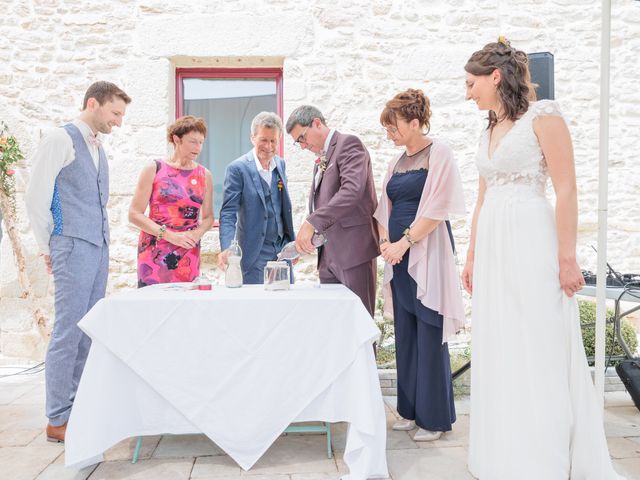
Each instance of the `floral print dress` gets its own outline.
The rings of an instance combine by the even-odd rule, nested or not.
[[[149,218],[160,225],[166,225],[167,230],[182,232],[196,229],[199,224],[199,214],[203,201],[206,185],[206,169],[200,165],[191,170],[184,170],[173,167],[160,160],[156,160],[156,172],[149,204]],[[156,236],[140,231],[138,247],[138,287],[160,283],[189,282],[199,275],[200,265],[200,242],[190,250],[174,245],[163,239],[158,241]]]

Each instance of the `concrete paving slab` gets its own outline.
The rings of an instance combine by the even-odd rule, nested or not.
[[[247,472],[243,472],[244,475],[273,474],[323,473],[332,473],[337,471],[336,460],[327,458],[326,451],[326,439],[324,435],[289,434],[279,437],[258,462]]]
[[[468,447],[469,423],[469,415],[459,415],[450,432],[445,432],[438,440],[427,442],[415,442],[419,448],[438,448],[461,447]],[[413,432],[411,436],[413,439]]]
[[[11,404],[14,405],[20,404],[33,405],[38,406],[44,413],[46,398],[44,384],[33,389],[29,390],[20,396],[15,399]]]
[[[334,472],[336,473],[322,473],[300,474],[291,474],[291,480],[339,480],[343,473]]]
[[[241,469],[233,459],[226,455],[222,456],[214,456],[200,457],[196,459],[191,475],[192,479],[226,476],[239,477],[241,473]]]
[[[130,461],[117,461],[101,463],[91,475],[89,480],[188,480],[193,466],[194,458],[184,458],[162,459],[151,458],[153,459],[142,460],[133,465]]]
[[[0,431],[27,429],[43,429],[47,426],[48,421],[44,413],[44,407],[41,405],[31,405],[9,404],[0,407]]]
[[[605,410],[604,415],[605,430],[607,437],[640,437],[640,412],[634,407],[613,407]]]
[[[60,455],[60,450],[43,446],[25,446],[23,447],[8,447],[0,448],[0,456],[1,474],[2,478],[14,480],[31,480],[35,478],[42,472]]]
[[[38,386],[36,386],[29,384],[10,384],[0,381],[0,405],[7,405],[15,401],[26,394],[32,391],[38,391],[42,389]]]
[[[189,457],[193,457],[217,455],[224,455],[224,452],[207,437],[202,434],[189,434],[187,435],[164,435],[153,454],[153,458]]]
[[[0,477],[15,480],[236,480],[243,478],[253,480],[336,480],[349,471],[342,458],[346,436],[347,423],[332,424],[334,458],[326,459],[326,436],[316,434],[290,434],[280,437],[251,470],[246,472],[204,435],[172,435],[144,437],[140,461],[135,466],[130,463],[136,439],[126,439],[105,452],[106,462],[81,470],[64,468],[64,445],[48,443],[44,431],[47,421],[44,415],[44,379],[35,377],[27,379],[19,378],[0,382]],[[453,430],[434,442],[413,442],[413,432],[393,432],[390,427],[398,418],[395,397],[385,397],[385,414],[388,428],[387,453],[389,467],[393,480],[433,479],[468,480],[472,478],[466,469],[469,421],[468,412],[470,403],[468,397],[456,400],[458,418]],[[605,427],[615,468],[629,480],[640,480],[640,414],[625,392],[612,392],[605,395]]]
[[[631,458],[627,459],[619,459],[613,461],[613,465],[615,469],[620,475],[624,476],[626,480],[640,480],[640,458]]]
[[[393,450],[387,452],[389,471],[394,480],[423,480],[427,478],[431,480],[474,480],[467,470],[467,449],[463,447],[452,447],[450,448],[437,448],[406,450]]]
[[[41,433],[28,445],[31,446],[42,446],[50,448],[55,449],[61,454],[64,450],[64,443],[55,443],[47,441],[46,431],[41,429]]]
[[[64,455],[62,452],[52,464],[51,464],[42,472],[37,476],[35,480],[86,480],[97,467],[99,465],[93,465],[80,470],[72,468],[68,468],[64,466]]]
[[[604,404],[606,408],[610,407],[627,406],[634,406],[633,401],[629,393],[625,390],[626,391],[607,392],[605,395],[605,400]]]
[[[123,440],[109,449],[104,454],[105,461],[126,460],[132,461],[133,455],[137,441],[137,437]],[[146,459],[151,458],[153,453],[156,449],[161,439],[161,436],[144,436],[138,459]]]
[[[610,456],[615,459],[634,458],[640,458],[640,442],[634,441],[632,439],[621,437],[614,437],[607,440]]]
[[[42,428],[19,429],[9,428],[0,432],[0,448],[4,447],[19,446],[25,446],[32,442],[35,438],[43,432]]]

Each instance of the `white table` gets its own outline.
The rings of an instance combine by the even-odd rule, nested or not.
[[[183,291],[156,286],[118,294],[102,300],[78,324],[92,339],[92,346],[77,394],[66,434],[65,461],[67,466],[81,467],[101,461],[103,452],[121,440],[141,435],[204,433],[246,470],[255,463],[290,423],[306,421],[349,422],[344,458],[350,472],[344,479],[386,478],[386,420],[372,346],[379,332],[358,297],[342,285],[297,285],[288,291],[268,292],[261,286],[245,286],[237,290],[214,286],[212,291]]]
[[[605,290],[607,299],[630,302],[640,303],[640,299],[637,295],[633,295],[629,292],[625,292],[624,288],[620,287],[607,286]],[[596,285],[584,285],[581,290],[577,292],[577,294],[596,298]]]
[[[621,322],[624,317],[640,309],[640,305],[631,308],[621,313],[620,301],[640,303],[640,297],[636,289],[633,294],[621,287],[606,286],[605,293],[607,299],[614,300],[614,315],[613,319],[614,325],[614,331],[618,342],[624,351],[626,358],[634,358],[635,353],[630,350],[623,337],[621,331]],[[593,297],[596,297],[596,285],[586,285],[576,294]]]

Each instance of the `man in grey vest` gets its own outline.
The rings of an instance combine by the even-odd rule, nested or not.
[[[251,127],[251,141],[255,148],[229,164],[226,170],[223,204],[221,209],[219,233],[222,252],[219,256],[218,262],[220,267],[224,268],[226,264],[226,251],[235,235],[243,252],[241,264],[244,284],[263,283],[264,269],[267,261],[274,260],[284,245],[294,239],[291,203],[288,190],[285,163],[276,153],[282,130],[282,120],[273,112],[261,112],[253,119]]]
[[[33,159],[31,177],[26,196],[27,209],[32,229],[49,273],[53,273],[55,292],[55,319],[45,361],[46,392],[47,440],[55,442],[64,442],[67,423],[90,346],[90,339],[76,326],[79,321],[105,293],[108,273],[109,250],[109,227],[106,207],[109,193],[109,175],[107,159],[97,134],[110,134],[113,126],[121,126],[126,107],[132,99],[113,83],[99,81],[91,85],[85,94],[82,111],[78,119],[51,132],[43,138]]]

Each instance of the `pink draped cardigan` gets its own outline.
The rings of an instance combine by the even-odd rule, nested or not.
[[[408,272],[417,284],[417,297],[424,306],[437,312],[443,316],[443,343],[447,342],[450,336],[454,335],[464,326],[465,318],[459,279],[447,229],[444,222],[452,214],[465,214],[465,208],[461,178],[451,150],[447,145],[434,139],[431,149],[427,179],[424,186],[415,220],[412,225],[420,218],[428,218],[442,221],[432,232],[409,249]],[[392,206],[385,189],[401,154],[390,163],[384,180],[380,200],[373,217],[388,231],[388,224]],[[393,266],[385,264],[383,285],[384,309],[385,316],[393,317],[393,308],[390,282],[393,276]]]

